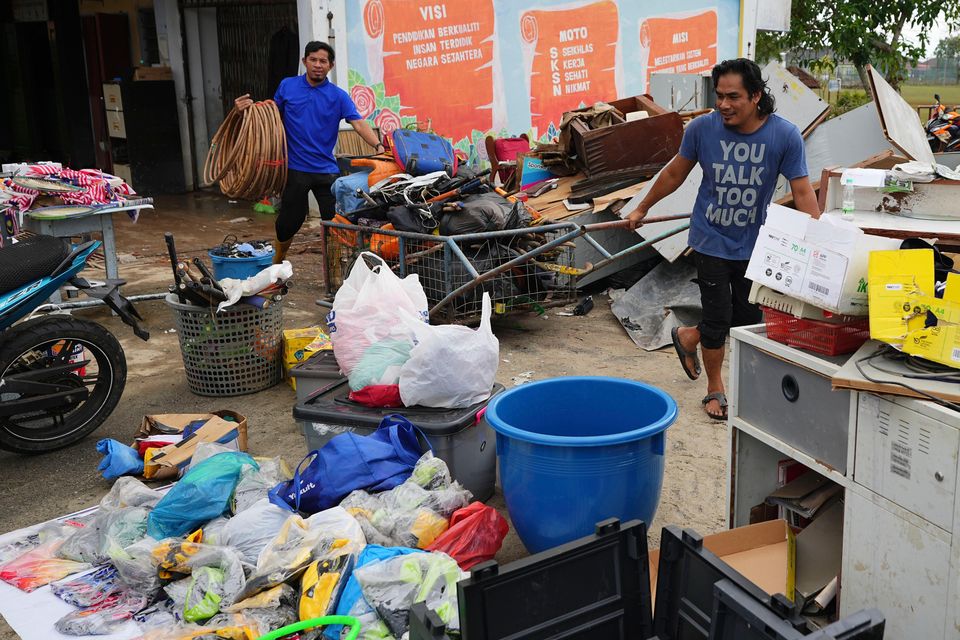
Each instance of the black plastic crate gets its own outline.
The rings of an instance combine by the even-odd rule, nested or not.
[[[794,604],[781,594],[771,597],[713,553],[703,547],[703,538],[693,530],[669,526],[662,530],[655,603],[654,628],[657,640],[708,640],[711,636],[714,602],[714,584],[725,579],[737,586],[749,597],[772,614],[796,630],[805,630],[808,624],[798,614]]]
[[[810,635],[804,634],[729,580],[724,579],[714,585],[714,604],[709,640],[882,640],[885,623],[883,616],[877,610],[866,610],[855,613]]]
[[[458,583],[458,594],[462,640],[629,640],[649,638],[652,633],[649,565],[646,524],[634,520],[621,526],[618,519],[598,523],[595,534],[501,567],[495,562],[484,563],[474,568],[470,577]],[[446,637],[438,620],[423,606],[411,610],[411,640],[442,640]]]

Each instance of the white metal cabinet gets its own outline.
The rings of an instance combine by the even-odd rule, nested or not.
[[[743,355],[757,350],[799,370],[832,376],[843,359],[824,358],[767,340],[762,325],[731,330],[729,526],[748,524],[750,507],[758,503],[775,488],[777,462],[789,457],[845,487],[845,505],[840,604],[842,616],[866,607],[877,607],[887,615],[886,639],[960,639],[960,535],[960,494],[957,490],[960,449],[960,414],[929,401],[860,392],[850,392],[846,469],[842,472],[813,455],[802,441],[786,442],[783,436],[790,433],[790,424],[803,424],[803,419],[792,421],[788,411],[776,418],[789,424],[765,424],[773,418],[746,420],[738,406],[752,390],[741,388]]]
[[[856,488],[845,493],[844,550],[842,573],[841,610],[846,615],[864,608],[878,607],[886,617],[885,639],[910,639],[957,638],[957,631],[945,635],[946,613],[949,609],[950,535],[946,532],[925,524],[922,520],[900,510],[893,504],[870,492],[861,492]]]
[[[859,394],[855,462],[855,482],[948,531],[953,528],[958,448],[960,444],[960,430],[908,406],[912,403],[915,408],[922,404],[908,400],[897,402],[869,393]]]

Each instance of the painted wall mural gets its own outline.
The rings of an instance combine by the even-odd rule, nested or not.
[[[512,0],[353,0],[347,2],[347,58],[349,90],[360,112],[387,133],[399,127],[425,126],[453,140],[456,147],[470,154],[480,153],[485,134],[516,135],[525,131],[540,140],[555,137],[563,112],[596,102],[644,93],[652,73],[703,73],[720,60],[737,56],[740,0],[673,0],[666,11],[663,3],[650,0],[537,0],[522,3]]]

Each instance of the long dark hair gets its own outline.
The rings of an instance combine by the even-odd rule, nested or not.
[[[766,82],[763,78],[760,67],[753,61],[745,58],[737,58],[723,61],[712,68],[712,78],[715,90],[720,77],[729,73],[735,73],[741,76],[744,87],[750,96],[760,93],[761,95],[758,105],[758,111],[763,116],[768,116],[776,111],[774,98],[771,94]]]

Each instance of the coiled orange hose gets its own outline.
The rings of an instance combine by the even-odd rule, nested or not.
[[[258,200],[271,195],[279,195],[285,186],[287,175],[287,149],[285,132],[278,108],[271,99],[254,104],[242,111],[234,107],[216,132],[207,155],[203,172],[204,183],[208,185],[218,182],[221,192],[228,197],[237,199]]]

